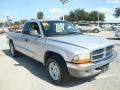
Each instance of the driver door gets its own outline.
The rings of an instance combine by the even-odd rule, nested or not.
[[[42,55],[43,52],[41,51],[44,51],[44,47],[45,43],[44,45],[44,40],[41,36],[41,35],[38,23],[34,22],[31,22],[30,29],[29,27],[29,32],[26,36],[25,34],[25,38],[24,36],[26,43],[25,41],[27,48],[26,46],[27,50],[26,48],[27,52],[27,55],[41,62],[42,61],[43,53]]]

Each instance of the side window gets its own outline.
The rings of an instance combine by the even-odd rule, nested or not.
[[[31,24],[32,23],[28,22],[24,25],[22,33],[25,34],[29,34],[29,29],[31,25]]]
[[[29,30],[31,32],[36,32],[36,34],[40,34],[40,32],[38,24],[36,22],[32,22],[30,27]]]
[[[38,24],[35,22],[29,22],[27,23],[26,23],[23,29],[23,33],[22,31],[23,34],[36,35],[40,34],[40,32]]]
[[[83,24],[79,24],[79,26],[86,26]]]

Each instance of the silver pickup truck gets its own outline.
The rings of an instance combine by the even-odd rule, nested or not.
[[[107,70],[109,65],[114,59],[116,56],[116,54],[114,50],[114,45],[109,41],[101,37],[84,34],[83,34],[70,23],[66,21],[52,20],[32,20],[26,22],[21,32],[9,32],[7,35],[10,48],[11,54],[13,57],[17,56],[19,52],[24,54],[42,63],[46,68],[49,75],[51,81],[56,84],[59,85],[61,84],[68,79],[69,76],[77,77],[81,78],[85,77],[89,77],[98,75],[98,74]]]

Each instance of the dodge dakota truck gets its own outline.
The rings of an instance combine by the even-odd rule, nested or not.
[[[30,20],[25,23],[23,27],[23,30],[18,32],[9,32],[7,35],[8,40],[10,48],[11,55],[14,57],[18,55],[20,53],[22,53],[40,62],[46,67],[46,72],[47,70],[50,79],[53,83],[59,85],[61,84],[68,79],[69,76],[77,77],[79,78],[92,77],[97,75],[108,70],[108,68],[109,64],[113,61],[116,56],[116,52],[114,50],[114,46],[111,42],[104,38],[96,36],[84,34],[80,32],[77,28],[70,23],[66,21],[54,20]]]

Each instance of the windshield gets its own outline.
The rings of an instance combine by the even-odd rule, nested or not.
[[[41,22],[41,23],[43,30],[45,36],[49,36],[58,35],[65,35],[76,34],[80,34],[81,32],[72,25],[72,24],[65,21],[44,21],[46,22]]]

